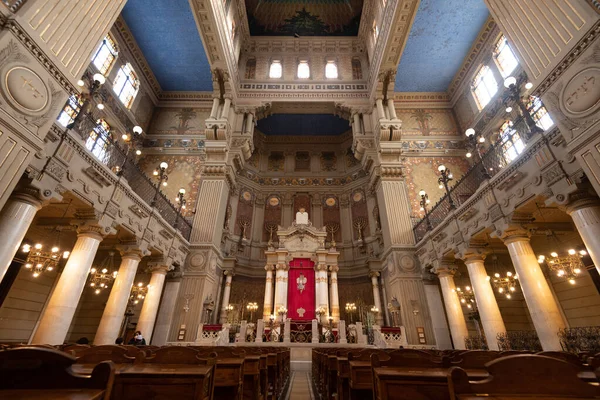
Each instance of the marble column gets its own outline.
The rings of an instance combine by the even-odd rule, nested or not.
[[[387,119],[386,116],[386,114],[383,106],[383,102],[382,98],[377,98],[376,101],[376,106],[378,114],[378,119]]]
[[[228,97],[226,97],[224,101],[224,104],[221,116],[221,119],[228,119],[229,114],[232,100]]]
[[[588,195],[571,203],[567,208],[567,212],[571,217],[597,270],[600,272],[600,199]]]
[[[327,323],[327,317],[330,315],[331,311],[329,307],[328,279],[327,272],[327,265],[323,263],[319,263],[315,265],[315,274],[316,296],[316,308],[324,308],[326,311],[325,315],[321,315],[321,323]]]
[[[143,303],[142,309],[135,329],[140,331],[145,339],[147,344],[150,345],[160,302],[163,287],[168,270],[168,266],[161,263],[158,263],[154,265],[149,264],[149,270],[152,274],[148,287],[148,291]]]
[[[559,308],[530,244],[526,231],[518,230],[506,234],[502,238],[507,247],[519,281],[533,323],[544,351],[562,351],[557,331],[565,327]]]
[[[225,283],[223,291],[222,301],[220,313],[220,323],[228,323],[228,314],[227,307],[229,306],[229,302],[231,290],[232,279],[234,275],[233,271],[226,270],[224,271],[225,279]]]
[[[276,267],[275,295],[274,307],[273,311],[273,315],[277,316],[277,309],[282,306],[287,308],[288,275],[289,266],[284,263],[278,263]]]
[[[460,301],[456,292],[456,288],[453,277],[456,271],[454,268],[444,266],[436,268],[435,272],[439,278],[447,317],[454,346],[455,349],[465,349],[465,340],[468,336],[468,331],[464,315],[462,309]]]
[[[216,119],[217,115],[218,108],[220,103],[220,99],[218,97],[214,97],[216,98],[213,98],[213,106],[212,104],[211,112],[209,118],[213,120]]]
[[[119,334],[129,299],[139,263],[144,252],[137,248],[125,248],[121,250],[121,263],[107,302],[94,339],[94,345],[101,345],[114,344]]]
[[[388,107],[390,118],[391,119],[396,120],[397,118],[397,116],[393,99],[388,99],[387,105]]]
[[[506,332],[505,326],[494,293],[487,275],[484,263],[484,256],[479,254],[473,254],[465,256],[464,260],[467,267],[478,310],[488,346],[490,350],[499,350],[497,339],[497,335]]]
[[[181,273],[171,277],[171,273],[167,275],[166,281],[156,321],[153,337],[153,344],[159,346],[164,346],[169,340],[169,334],[174,316],[178,296],[181,285]]]
[[[353,116],[353,122],[352,127],[353,125],[353,131],[355,135],[357,135],[362,134],[362,130],[360,120],[360,114],[358,113],[354,113]]]
[[[273,314],[273,273],[274,269],[275,269],[273,265],[269,264],[265,266],[266,273],[265,290],[263,310],[263,320],[268,321],[271,314]]]
[[[379,279],[380,273],[376,271],[369,272],[372,284],[374,300],[374,305],[379,309],[379,313],[377,313],[376,320],[376,324],[382,326],[383,324],[383,319],[382,315],[383,311],[380,295],[378,277]]]
[[[340,268],[336,265],[332,265],[329,267],[330,273],[330,293],[331,309],[330,313],[333,318],[333,321],[337,323],[340,319],[340,314],[339,295],[338,288],[337,273]]]
[[[14,192],[0,212],[0,237],[3,237],[0,241],[0,281],[2,280],[21,244],[37,212],[42,206],[42,202],[35,196],[21,192]]]
[[[84,225],[78,229],[77,240],[61,275],[42,315],[37,329],[32,339],[31,344],[49,344],[54,345],[63,344],[65,340],[74,315],[99,246],[103,238],[101,234],[102,227],[94,225]]]
[[[251,113],[247,113],[245,129],[245,133],[247,134],[251,134],[253,133],[254,121],[254,115]]]

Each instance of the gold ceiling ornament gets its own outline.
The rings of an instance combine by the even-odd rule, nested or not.
[[[584,268],[582,258],[587,255],[587,250],[581,250],[569,249],[565,255],[560,255],[556,252],[551,252],[548,258],[543,255],[538,255],[538,263],[547,266],[549,270],[555,272],[558,277],[567,279],[569,283],[573,285],[576,283],[576,279]]]
[[[114,266],[114,257],[115,253],[114,251],[110,251],[105,259],[99,265],[95,266],[93,265],[90,271],[90,281],[89,286],[94,289],[96,295],[100,294],[103,291],[111,286],[118,273]]]

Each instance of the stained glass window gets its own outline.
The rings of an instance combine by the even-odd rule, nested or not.
[[[79,113],[83,104],[83,101],[80,96],[71,95],[68,100],[66,104],[60,114],[57,120],[59,124],[65,127],[72,123],[76,117]]]
[[[130,63],[127,63],[120,68],[116,79],[113,85],[113,89],[125,107],[130,108],[138,92],[140,83]]]
[[[338,77],[338,69],[336,64],[335,61],[327,61],[327,63],[325,69],[325,77],[328,79],[337,79]]]
[[[92,63],[93,63],[100,73],[106,76],[112,67],[116,58],[118,54],[118,50],[116,44],[112,38],[109,33],[105,38],[100,45],[100,46],[92,59]]]
[[[490,101],[497,92],[498,90],[498,84],[491,70],[488,66],[482,65],[474,79],[472,85],[472,91],[477,102],[479,110],[482,110]]]
[[[308,62],[305,60],[301,60],[298,65],[297,76],[300,79],[306,79],[310,77],[310,68]]]
[[[495,59],[499,69],[503,77],[505,78],[509,76],[519,64],[517,59],[509,45],[506,38],[502,35],[496,44],[495,49],[493,55]]]
[[[110,131],[110,127],[104,119],[99,119],[96,126],[90,133],[86,143],[86,148],[99,160],[106,165],[109,160],[109,148],[110,144],[109,139]]]
[[[540,99],[534,96],[530,96],[527,108],[537,125],[545,131],[555,125],[547,110]]]
[[[282,65],[280,60],[273,60],[270,66],[269,73],[269,77],[272,78],[277,79],[282,77]]]
[[[518,155],[522,153],[525,147],[525,144],[520,135],[513,127],[512,121],[507,121],[501,126],[499,140],[503,155],[503,159],[498,167],[502,168],[517,158]]]

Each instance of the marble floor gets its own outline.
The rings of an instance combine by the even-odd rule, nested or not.
[[[291,378],[290,376],[291,381],[289,387],[288,392],[285,397],[286,400],[313,400],[315,399],[310,382],[310,373],[306,371],[293,371]]]

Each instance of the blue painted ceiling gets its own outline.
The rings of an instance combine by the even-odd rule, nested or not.
[[[418,11],[397,71],[395,86],[395,91],[406,92],[442,92],[446,91],[466,56],[489,14],[488,10],[483,0],[421,0]]]
[[[134,36],[138,44],[163,90],[168,91],[212,91],[212,78],[209,64],[188,0],[128,0],[123,10],[122,15]]]
[[[257,121],[257,129],[261,132],[267,135],[295,135],[332,136],[340,135],[350,130],[349,121],[330,114],[275,114]]]

